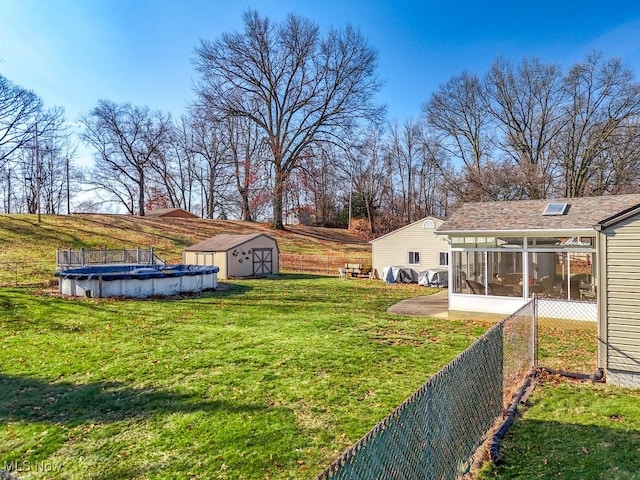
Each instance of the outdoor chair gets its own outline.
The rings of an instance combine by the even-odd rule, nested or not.
[[[471,280],[466,280],[467,285],[473,294],[484,295],[485,293],[485,289],[484,285],[483,285],[478,282]]]
[[[510,296],[513,292],[513,290],[501,284],[497,283],[489,283],[488,286],[488,290],[490,295],[501,296]]]
[[[553,285],[553,282],[549,276],[545,276],[540,279],[540,283],[542,286],[544,295],[550,297],[555,297],[559,296],[557,291],[556,292]]]

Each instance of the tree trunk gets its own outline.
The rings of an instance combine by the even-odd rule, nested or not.
[[[272,150],[274,157],[274,177],[273,208],[273,214],[272,227],[277,230],[285,230],[283,219],[283,192],[285,183],[287,176],[282,168],[283,161],[280,146],[272,146]]]
[[[283,220],[283,182],[279,171],[276,175],[274,188],[273,203],[273,220],[272,227],[277,230],[285,230]]]
[[[141,169],[138,170],[139,176],[139,189],[138,202],[139,216],[145,216],[145,202],[144,200],[145,196],[144,192],[145,186],[145,178],[144,171]]]
[[[253,221],[250,206],[248,194],[246,190],[242,189],[240,192],[241,198],[241,216],[242,220],[247,221]]]

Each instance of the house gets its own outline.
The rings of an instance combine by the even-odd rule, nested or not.
[[[201,218],[196,215],[181,208],[168,208],[166,209],[160,209],[150,210],[145,213],[146,216],[153,217],[168,217],[191,218]]]
[[[372,270],[374,278],[381,278],[384,267],[399,267],[410,268],[417,272],[429,269],[440,268],[446,268],[448,261],[448,249],[446,239],[435,235],[436,228],[442,224],[443,220],[433,217],[426,217],[368,242],[372,245]]]
[[[183,252],[183,263],[189,265],[212,265],[219,266],[218,279],[241,277],[276,275],[279,273],[279,248],[276,240],[268,235],[260,233],[252,234],[222,234],[218,235],[186,248]]]
[[[636,205],[596,224],[598,250],[600,254],[598,260],[598,268],[602,273],[598,279],[598,319],[599,361],[606,367],[607,382],[640,389],[640,223],[640,206]]]
[[[561,199],[466,203],[436,230],[437,235],[446,236],[449,244],[449,310],[503,314],[512,313],[527,302],[534,294],[541,297],[539,315],[544,316],[545,299],[586,300],[572,304],[571,313],[577,318],[585,318],[585,314],[598,321],[599,353],[599,366],[607,370],[607,382],[640,386],[640,274],[640,194]]]

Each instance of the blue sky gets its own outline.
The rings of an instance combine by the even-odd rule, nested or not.
[[[572,1],[434,0],[413,1],[285,0],[279,1],[243,0],[0,0],[0,73],[12,81],[39,94],[47,105],[65,107],[69,121],[90,111],[101,98],[167,111],[176,117],[183,113],[186,102],[193,97],[192,80],[195,75],[191,62],[194,47],[200,39],[216,39],[222,32],[242,29],[242,14],[250,7],[278,22],[290,11],[309,18],[324,28],[341,27],[349,23],[360,29],[379,54],[379,77],[386,83],[377,100],[388,105],[389,118],[400,121],[420,115],[420,107],[441,84],[462,71],[483,74],[498,55],[514,61],[533,56],[568,67],[594,50],[601,50],[606,57],[618,57],[633,70],[640,81],[640,1]]]

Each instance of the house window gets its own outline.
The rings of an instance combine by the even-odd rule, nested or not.
[[[420,264],[420,252],[412,251],[410,251],[409,254],[409,264],[413,265],[418,264]]]
[[[440,252],[439,255],[439,265],[444,266],[448,266],[449,263],[448,258],[448,252]]]

